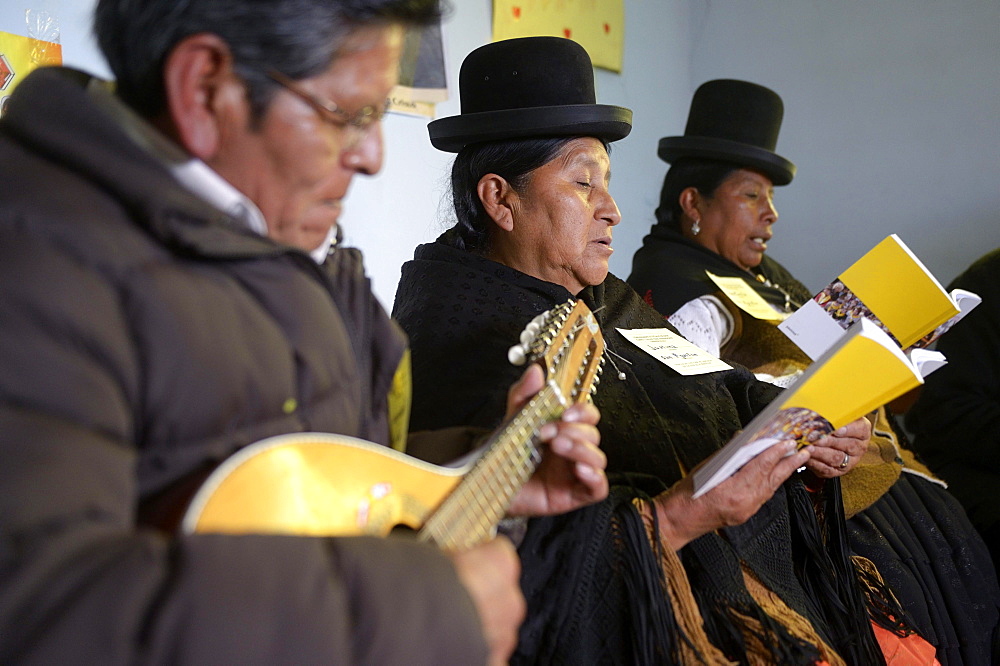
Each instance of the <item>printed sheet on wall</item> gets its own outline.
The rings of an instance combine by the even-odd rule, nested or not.
[[[417,116],[434,117],[436,104],[448,98],[440,23],[421,29],[416,29],[408,31],[404,44],[399,70],[399,82],[390,93],[388,104],[388,111]]]
[[[622,71],[624,40],[624,0],[493,0],[493,41],[526,36],[559,36],[569,38],[579,43],[588,51],[595,66],[618,72]]]
[[[11,94],[18,83],[37,67],[45,65],[58,65],[62,63],[61,44],[0,31],[0,118],[4,114]]]

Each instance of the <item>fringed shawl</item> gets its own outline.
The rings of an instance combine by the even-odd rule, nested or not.
[[[623,282],[610,274],[606,281],[579,294],[597,316],[612,356],[594,401],[603,413],[600,428],[610,476],[618,487],[609,502],[564,516],[533,521],[521,549],[529,612],[516,661],[523,663],[663,663],[663,653],[679,660],[678,643],[691,641],[678,627],[664,589],[677,581],[650,587],[649,581],[666,578],[648,539],[637,538],[642,524],[630,499],[660,492],[721,446],[779,392],[742,368],[694,377],[681,377],[627,342],[615,329],[670,326]],[[811,663],[820,658],[867,664],[882,663],[845,545],[837,484],[819,500],[836,519],[820,524],[813,510],[813,496],[794,477],[746,524],[701,537],[681,550],[681,559],[710,640],[731,659],[744,662],[752,653],[771,663]],[[413,430],[461,425],[495,426],[503,415],[507,389],[523,370],[507,363],[506,352],[530,318],[573,296],[560,287],[439,242],[418,247],[414,260],[404,265],[393,314],[410,336],[414,378]],[[745,574],[758,581],[815,632],[812,642],[775,618],[773,604],[747,588]],[[600,645],[577,650],[580,634],[593,634]],[[822,654],[825,644],[837,653]]]

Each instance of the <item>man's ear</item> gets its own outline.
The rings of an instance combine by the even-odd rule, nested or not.
[[[506,179],[496,174],[491,173],[482,177],[477,185],[477,192],[486,212],[497,226],[508,232],[513,231],[514,224],[513,215],[513,205],[517,195]]]
[[[219,152],[230,122],[248,122],[249,108],[243,83],[235,73],[230,49],[224,40],[210,33],[199,33],[185,38],[172,49],[163,67],[164,84],[169,127],[165,128],[179,144],[196,157],[208,161]]]

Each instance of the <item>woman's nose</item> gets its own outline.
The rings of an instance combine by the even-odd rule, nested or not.
[[[764,213],[766,219],[772,224],[776,222],[778,218],[778,213],[774,204],[773,200],[768,199]]]
[[[608,192],[606,195],[606,199],[601,210],[601,218],[607,221],[610,225],[615,226],[621,222],[621,217],[620,212],[614,199]]]

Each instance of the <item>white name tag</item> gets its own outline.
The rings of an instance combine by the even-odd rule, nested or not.
[[[707,275],[734,304],[755,318],[767,321],[782,321],[787,315],[777,311],[750,285],[743,278],[725,277],[717,276],[706,270]]]
[[[619,333],[645,352],[682,375],[695,375],[731,369],[731,366],[666,328],[640,329],[619,329]]]

